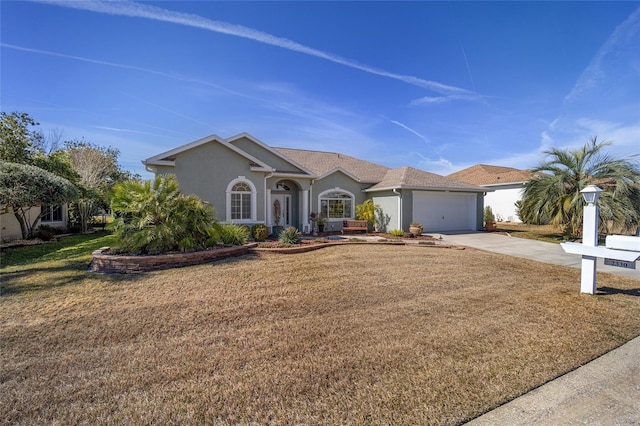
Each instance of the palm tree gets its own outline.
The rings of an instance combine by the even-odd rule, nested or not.
[[[210,233],[217,225],[212,207],[194,195],[184,195],[180,190],[177,179],[173,175],[157,176],[154,180],[144,182],[132,180],[117,184],[114,188],[111,206],[117,217],[113,223],[114,234],[122,251],[131,253],[154,254],[178,250],[183,252],[205,249],[209,241]]]
[[[588,185],[596,185],[603,189],[599,199],[601,230],[631,230],[640,225],[640,168],[634,156],[624,159],[618,159],[602,151],[612,143],[608,141],[599,142],[594,137],[581,148],[574,150],[552,148],[544,152],[549,157],[532,170],[534,177],[525,184],[523,197],[519,207],[521,220],[528,223],[539,224],[549,223],[562,226],[566,236],[574,237],[579,235],[582,223],[583,201],[580,191]]]

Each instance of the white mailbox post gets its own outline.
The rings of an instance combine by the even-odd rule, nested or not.
[[[605,257],[605,263],[615,266],[625,267],[635,269],[635,263],[640,257],[640,237],[626,236],[607,236],[605,248],[598,246],[598,208],[596,204],[601,189],[594,185],[590,185],[580,191],[588,205],[584,207],[583,218],[583,243],[561,243],[563,250],[567,253],[582,255],[581,284],[581,293],[595,294],[596,288],[596,262],[598,257]]]

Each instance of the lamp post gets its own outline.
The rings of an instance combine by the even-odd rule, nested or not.
[[[603,190],[594,185],[589,185],[580,191],[587,205],[583,208],[583,227],[582,233],[583,235],[582,242],[583,246],[598,247],[598,224],[599,218],[597,202],[600,193]],[[597,257],[593,256],[582,255],[581,290],[582,293],[595,294],[596,286],[596,265]]]

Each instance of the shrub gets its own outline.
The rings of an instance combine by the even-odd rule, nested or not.
[[[386,228],[391,219],[389,215],[384,214],[382,207],[376,204],[374,204],[372,199],[368,199],[363,203],[356,206],[356,219],[361,220],[367,220],[369,227],[379,232],[386,232]]]
[[[356,213],[355,217],[359,220],[366,220],[370,227],[374,228],[376,221],[376,205],[374,204],[372,199],[368,199],[363,203],[356,206]]]
[[[219,227],[219,238],[223,245],[242,245],[246,244],[249,236],[249,228],[245,225],[240,226],[235,224],[226,224]]]
[[[281,232],[278,240],[281,245],[286,247],[289,246],[300,244],[302,238],[302,234],[294,227],[290,226]]]
[[[43,241],[50,241],[54,238],[56,234],[54,231],[47,229],[42,229],[42,228],[35,232],[35,237]]]
[[[253,226],[251,230],[251,234],[253,238],[256,242],[261,242],[267,239],[269,232],[267,226],[263,224],[257,224]]]
[[[390,230],[389,233],[390,235],[400,237],[404,236],[404,231],[401,229],[392,229],[394,230]]]
[[[493,212],[491,206],[486,206],[484,210],[483,220],[486,222],[493,222],[495,221],[495,217]]]
[[[182,194],[175,176],[157,176],[153,181],[142,182],[133,180],[120,183],[115,186],[112,201],[112,208],[116,215],[113,225],[114,235],[122,251],[126,253],[157,254],[178,250],[185,252],[205,249],[210,238],[209,230],[215,222],[213,208],[194,195],[186,195]]]

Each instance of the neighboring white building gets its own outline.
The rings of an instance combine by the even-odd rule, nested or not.
[[[520,170],[515,168],[478,164],[449,175],[448,177],[475,185],[481,186],[494,191],[486,193],[484,200],[484,206],[491,206],[492,210],[498,221],[521,222],[517,215],[515,203],[521,199],[524,186],[525,183],[530,180],[532,173],[530,170]]]

